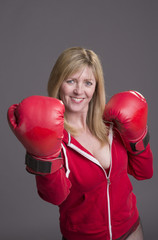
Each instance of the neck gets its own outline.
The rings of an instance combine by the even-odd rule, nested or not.
[[[86,124],[87,113],[69,113],[65,112],[65,117],[68,124],[69,124],[74,128],[81,131],[86,131],[87,129],[87,122]]]

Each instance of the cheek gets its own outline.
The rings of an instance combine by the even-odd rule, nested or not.
[[[61,100],[63,100],[65,96],[67,91],[66,92],[66,87],[64,83],[63,83],[60,88],[59,92],[59,96]]]
[[[59,93],[59,97],[62,101],[63,95],[62,88],[60,88]]]
[[[61,90],[59,93],[60,101],[61,99],[64,104],[65,104],[66,100],[66,96],[65,93],[64,94]]]
[[[71,92],[71,89],[65,84],[63,84],[60,89],[59,92],[59,96],[61,101],[62,100],[64,104],[64,105],[68,104],[69,100],[69,96]]]
[[[89,98],[92,98],[95,92],[95,87],[92,89],[91,90],[89,93]]]

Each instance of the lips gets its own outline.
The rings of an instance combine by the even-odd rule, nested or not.
[[[76,103],[79,103],[83,101],[84,99],[85,98],[81,98],[71,97],[72,101]]]

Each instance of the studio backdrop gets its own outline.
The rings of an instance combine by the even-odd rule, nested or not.
[[[58,207],[41,200],[37,194],[34,176],[27,173],[24,165],[25,150],[10,130],[7,121],[7,110],[10,105],[18,103],[26,97],[33,95],[47,95],[47,83],[50,72],[58,56],[64,49],[75,46],[81,46],[95,51],[100,58],[103,65],[107,100],[115,93],[128,90],[136,90],[142,93],[147,100],[149,109],[148,122],[150,133],[150,142],[154,157],[154,176],[151,180],[139,181],[131,178],[137,199],[137,203],[144,230],[145,240],[158,240],[158,210],[157,206],[158,198],[157,184],[158,180],[158,170],[157,163],[158,147],[157,140],[158,130],[157,122],[158,116],[157,99],[158,85],[157,57],[158,51],[158,2],[154,0],[97,0],[69,0],[65,1],[59,0],[0,0],[0,80],[1,84],[0,91],[0,137],[1,149],[0,172],[0,218],[1,224],[0,239],[7,240],[25,240],[29,239],[48,240],[61,240]]]

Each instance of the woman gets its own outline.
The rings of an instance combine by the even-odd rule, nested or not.
[[[36,179],[38,192],[41,198],[51,203],[59,206],[60,214],[60,225],[64,240],[110,240],[114,239],[143,240],[143,235],[138,212],[136,205],[136,198],[132,191],[132,186],[127,173],[132,175],[139,180],[151,178],[153,173],[152,164],[153,157],[148,140],[146,128],[141,121],[137,120],[138,128],[133,129],[130,123],[133,119],[128,122],[128,128],[124,122],[124,116],[120,114],[121,110],[126,108],[124,115],[130,115],[130,118],[135,118],[136,114],[132,115],[131,112],[135,111],[132,104],[127,107],[124,103],[131,101],[136,101],[138,106],[144,104],[144,116],[146,113],[146,103],[138,93],[129,91],[118,95],[105,107],[105,96],[103,72],[99,58],[93,51],[78,47],[74,47],[66,50],[60,55],[55,64],[49,78],[48,87],[48,92],[50,99],[58,99],[62,101],[65,107],[64,120],[64,129],[61,127],[64,136],[56,137],[56,141],[60,139],[61,143],[55,155],[51,155],[51,157],[37,157],[38,154],[24,144],[27,150],[26,160],[27,170],[32,173],[36,174]],[[39,168],[34,167],[32,162],[36,163],[40,160],[43,163],[51,162],[51,172],[43,171]],[[61,118],[56,117],[58,124],[53,128],[58,136],[59,131],[59,126],[62,123]],[[54,101],[53,106],[62,104]],[[46,107],[42,107],[42,111],[46,111]],[[62,112],[57,108],[56,112]],[[47,113],[43,116],[47,119]],[[139,131],[143,128],[143,134]],[[137,143],[134,142],[136,137]]]

